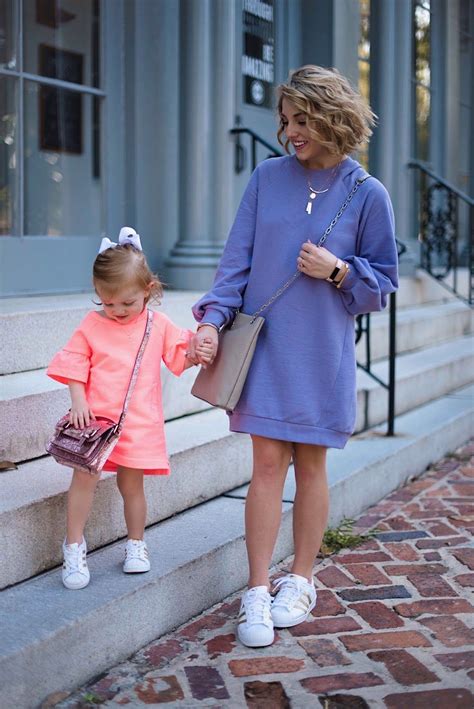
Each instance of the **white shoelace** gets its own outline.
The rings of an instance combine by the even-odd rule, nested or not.
[[[290,610],[300,597],[304,591],[303,582],[291,576],[284,576],[276,581],[274,584],[274,588],[279,590],[273,601],[274,604],[283,605],[289,610]]]
[[[267,623],[270,617],[270,603],[268,597],[268,595],[261,591],[254,593],[251,590],[245,601],[245,607],[247,618],[247,622],[251,624],[256,623]]]
[[[85,568],[85,562],[83,552],[78,545],[77,549],[71,549],[71,545],[67,545],[65,548],[64,560],[66,565],[66,570],[68,574],[80,572],[81,574]]]

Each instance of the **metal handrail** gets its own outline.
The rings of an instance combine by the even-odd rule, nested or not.
[[[407,163],[407,167],[412,168],[417,168],[422,171],[442,185],[455,194],[470,206],[474,206],[474,198],[472,198],[467,194],[460,190],[454,185],[443,178],[432,170],[428,164],[419,160],[411,160]]]
[[[474,199],[438,174],[425,162],[418,160],[409,160],[407,168],[419,170],[421,183],[419,190],[420,198],[418,214],[418,236],[421,246],[421,254],[420,267],[457,298],[470,305],[474,305]],[[458,290],[458,277],[459,261],[458,256],[459,234],[459,201],[463,202],[468,209],[467,222],[467,254],[468,280],[467,297]],[[453,277],[452,285],[444,280],[452,271]],[[427,184],[428,177],[432,184]]]
[[[387,436],[394,436],[396,373],[395,367],[396,359],[396,293],[391,293],[389,300],[389,373],[388,382],[384,381],[372,372],[371,347],[370,314],[356,316],[356,344],[365,334],[365,357],[366,361],[364,365],[357,361],[357,367],[363,370],[375,381],[388,391]],[[240,141],[240,136],[246,134],[250,136],[251,140],[252,172],[257,167],[257,148],[259,144],[271,153],[268,157],[280,157],[284,154],[250,128],[238,126],[230,130],[230,134],[236,135],[235,170],[238,175],[245,169],[245,151]],[[406,251],[406,246],[397,239],[398,257]],[[364,431],[369,427],[368,412],[366,408],[364,419]]]
[[[245,151],[240,141],[240,135],[245,134],[250,135],[251,140],[252,172],[257,167],[257,145],[261,145],[270,151],[270,155],[266,157],[280,157],[284,154],[265,140],[251,129],[244,127],[236,127],[230,130],[230,134],[238,136],[235,145],[235,173],[240,174],[245,168]]]

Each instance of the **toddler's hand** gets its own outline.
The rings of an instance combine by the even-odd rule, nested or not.
[[[218,346],[218,333],[216,329],[209,325],[204,326],[200,326],[191,339],[189,345],[189,352],[192,358],[198,359],[197,348],[204,343],[208,344],[211,343],[215,347],[214,356],[217,352]],[[200,359],[198,363],[203,364]]]
[[[91,421],[96,421],[94,414],[86,401],[83,402],[73,402],[71,406],[69,420],[75,429],[76,428],[83,429],[89,425]]]

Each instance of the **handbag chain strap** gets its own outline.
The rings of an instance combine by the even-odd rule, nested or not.
[[[121,415],[116,430],[118,434],[121,431],[128,408],[128,405],[135,386],[144,352],[151,332],[153,317],[153,313],[149,308],[147,311],[147,320],[144,334],[136,357],[130,380],[125,398]]]
[[[366,175],[365,177],[357,179],[352,189],[344,201],[339,210],[334,217],[319,240],[316,246],[321,247],[325,242],[345,210],[352,200],[360,185],[372,176]],[[266,303],[261,306],[252,316],[252,322],[258,317],[261,312],[266,309],[289,288],[296,279],[301,275],[302,275],[300,271],[296,271],[289,280],[280,287]]]

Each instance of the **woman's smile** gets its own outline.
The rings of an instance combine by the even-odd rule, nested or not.
[[[308,145],[309,141],[292,141],[293,146],[296,152],[298,152],[302,150]]]

